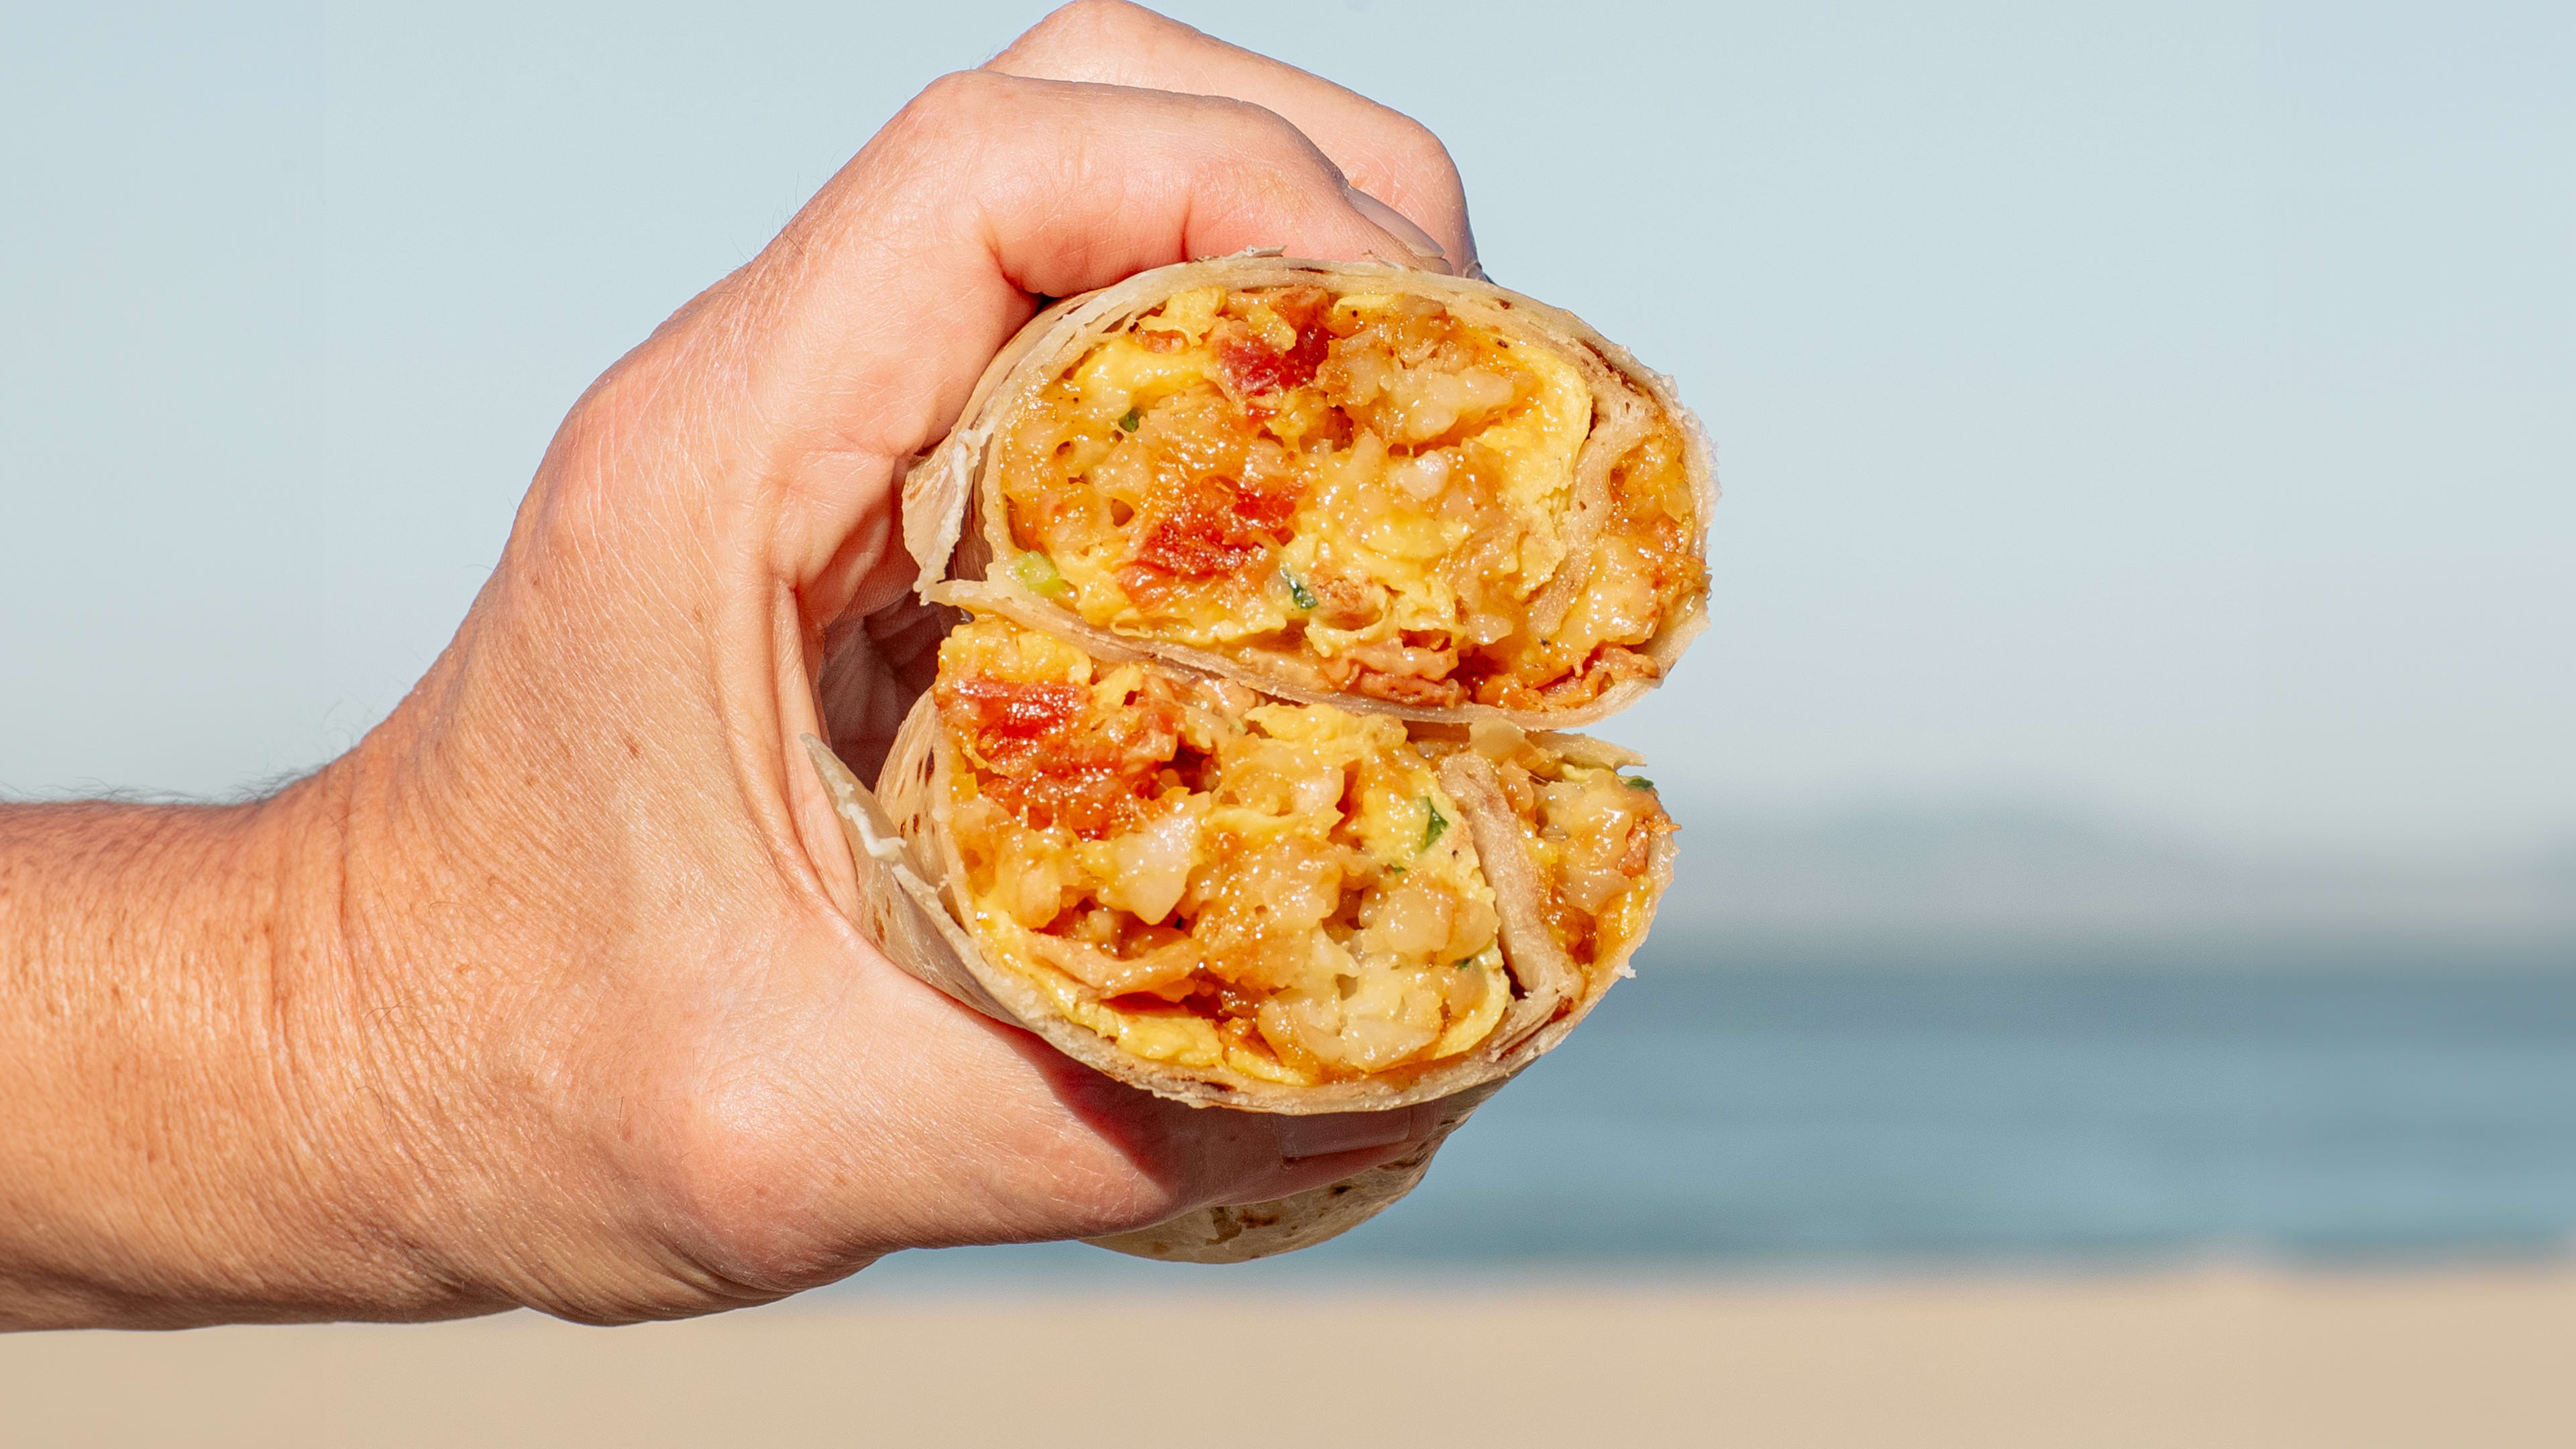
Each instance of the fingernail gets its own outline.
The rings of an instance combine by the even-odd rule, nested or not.
[[[1423,1106],[1392,1111],[1279,1118],[1282,1156],[1292,1160],[1399,1144],[1427,1135],[1437,1121],[1437,1111]]]
[[[1426,268],[1446,272],[1450,270],[1446,250],[1433,237],[1388,204],[1355,187],[1345,184],[1345,193],[1354,208],[1412,252]]]

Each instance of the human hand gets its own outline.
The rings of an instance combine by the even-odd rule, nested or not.
[[[497,568],[449,647],[406,701],[349,755],[225,827],[259,844],[200,850],[170,888],[263,902],[247,920],[214,911],[186,970],[259,972],[173,983],[212,1003],[160,1050],[248,1053],[219,1065],[128,1077],[127,1091],[221,1079],[184,1118],[208,1135],[166,1195],[179,1219],[124,1247],[42,1248],[53,1321],[190,1322],[222,1317],[451,1316],[522,1304],[597,1322],[682,1315],[764,1300],[837,1278],[898,1247],[1094,1235],[1147,1225],[1202,1204],[1275,1199],[1396,1156],[1430,1133],[1437,1109],[1306,1119],[1190,1109],[1133,1092],[945,999],[888,964],[850,924],[856,884],[835,819],[796,742],[823,732],[853,761],[873,761],[931,665],[936,630],[910,610],[894,493],[905,461],[945,433],[987,360],[1039,304],[1166,263],[1272,244],[1318,258],[1438,251],[1463,270],[1474,258],[1457,174],[1427,130],[1343,90],[1126,5],[1086,3],[1057,12],[984,69],[938,80],[872,139],[757,258],[692,301],[585,393],[549,447]],[[45,1150],[69,1175],[10,1184],[18,1211],[62,1215],[65,1194],[137,1190],[93,1165],[57,1126]],[[96,1054],[22,1062],[59,1101]],[[20,902],[84,898],[33,856]],[[0,1266],[40,1251],[0,1234]]]

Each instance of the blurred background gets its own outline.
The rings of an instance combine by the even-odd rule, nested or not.
[[[1058,1245],[906,1255],[816,1298],[851,1314],[963,1303],[1478,1293],[1751,1293],[1791,1285],[2028,1284],[2229,1272],[2563,1285],[2576,1219],[2576,96],[2576,11],[2553,4],[1820,5],[1171,3],[1167,13],[1370,94],[1432,125],[1459,160],[1492,276],[1577,311],[1678,380],[1717,444],[1714,626],[1666,689],[1603,731],[1645,751],[1684,830],[1680,880],[1634,981],[1452,1143],[1423,1189],[1328,1247],[1243,1270],[1184,1269]],[[0,788],[16,796],[239,797],[331,758],[387,712],[444,643],[493,561],[553,423],[590,380],[694,292],[744,260],[924,81],[985,59],[1046,7],[956,0],[944,5],[7,6],[0,50]],[[2460,1312],[2393,1299],[2392,1322],[2456,1340]],[[1958,1305],[1889,1351],[1930,1353],[1974,1314]],[[2576,1297],[2560,1288],[2543,1320],[2576,1345]]]

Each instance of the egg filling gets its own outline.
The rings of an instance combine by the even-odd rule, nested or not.
[[[1552,350],[1459,318],[1429,297],[1331,293],[1302,286],[1196,290],[1176,296],[1100,343],[1047,385],[997,440],[1000,486],[1017,555],[1005,561],[1024,584],[1111,631],[1261,659],[1315,687],[1428,707],[1474,702],[1529,711],[1583,705],[1616,681],[1660,672],[1642,649],[1704,580],[1682,436],[1663,413],[1612,467],[1604,527],[1587,549],[1569,545],[1577,465],[1595,417],[1585,374]]]
[[[1493,766],[1506,806],[1514,813],[1543,886],[1539,910],[1553,939],[1576,965],[1590,971],[1646,935],[1662,885],[1648,875],[1656,844],[1676,829],[1650,781],[1606,766],[1580,765],[1512,725],[1484,721],[1473,727],[1470,745]],[[1422,747],[1435,761],[1460,745],[1426,740]]]
[[[952,832],[964,869],[963,914],[987,957],[1036,983],[1056,1011],[1148,1059],[1305,1086],[1421,1066],[1468,1052],[1492,1033],[1516,994],[1499,942],[1498,906],[1459,805],[1439,783],[1437,755],[1464,744],[1415,741],[1401,721],[1328,707],[1270,702],[1237,685],[1186,678],[1156,666],[1098,661],[1073,645],[995,618],[977,618],[942,643],[934,697],[948,748]],[[1621,929],[1615,892],[1573,874],[1574,896],[1550,879],[1551,910],[1589,941]],[[1524,828],[1537,840],[1552,827],[1549,761],[1534,758]],[[1596,867],[1599,848],[1558,852]]]

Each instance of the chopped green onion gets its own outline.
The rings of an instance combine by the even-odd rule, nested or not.
[[[1136,431],[1141,423],[1141,413],[1138,408],[1132,407],[1117,421],[1117,425],[1121,430],[1132,433]]]
[[[1639,776],[1625,778],[1624,782],[1629,788],[1653,791],[1657,788],[1649,778]]]
[[[1421,801],[1426,814],[1426,822],[1421,850],[1428,851],[1449,827],[1450,822],[1437,808],[1429,796],[1424,796]]]
[[[1453,963],[1453,969],[1462,970],[1471,969],[1477,965],[1477,959],[1473,956]]]
[[[1301,610],[1314,610],[1318,604],[1318,599],[1307,585],[1293,573],[1283,567],[1279,573],[1287,587],[1293,602]]]
[[[1070,586],[1047,555],[1038,551],[1028,551],[1020,554],[1013,564],[1013,573],[1020,583],[1032,592],[1048,598],[1062,598],[1070,593]]]

